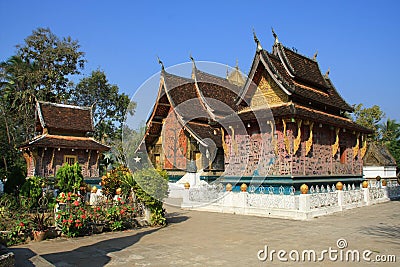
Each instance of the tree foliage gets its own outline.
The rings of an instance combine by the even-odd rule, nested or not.
[[[362,103],[354,106],[353,120],[357,123],[361,125],[374,130],[374,134],[370,137],[370,141],[375,142],[381,143],[387,147],[389,151],[395,159],[397,164],[397,167],[400,168],[400,123],[398,123],[394,120],[388,119],[384,122],[385,113],[381,110],[379,106],[375,105],[369,108],[365,108]]]
[[[397,123],[395,120],[387,119],[387,121],[379,125],[380,139],[381,137],[380,141],[387,147],[389,151],[395,159],[397,164],[397,167],[400,168],[400,123]]]
[[[379,106],[375,105],[369,108],[365,108],[363,104],[353,105],[354,110],[353,117],[355,122],[363,126],[371,129],[375,131],[372,137],[374,141],[379,139],[379,131],[378,133],[379,128],[378,126],[380,122],[381,122],[385,115],[383,111],[381,110]]]
[[[17,54],[22,60],[28,64],[32,64],[35,66],[30,73],[25,74],[27,81],[33,88],[36,92],[36,99],[59,103],[68,100],[69,96],[68,88],[70,80],[70,75],[79,74],[84,67],[85,60],[83,51],[79,51],[80,47],[79,43],[68,36],[61,39],[51,32],[49,28],[38,28],[29,36],[25,40],[25,44],[21,45],[17,45]]]
[[[18,149],[18,145],[31,139],[35,133],[35,104],[37,100],[59,103],[93,106],[94,110],[95,130],[95,137],[109,145],[117,142],[121,135],[121,126],[129,101],[127,95],[119,93],[119,88],[115,85],[109,84],[105,73],[99,70],[93,71],[89,77],[85,77],[75,85],[72,81],[74,76],[81,73],[85,65],[84,53],[80,49],[79,42],[68,36],[60,38],[47,28],[38,28],[20,44],[16,46],[16,53],[7,60],[0,63],[0,112],[1,116],[0,123],[0,178],[4,179],[13,175],[11,173],[20,173],[23,178],[25,174],[25,164]],[[9,184],[11,180],[16,181],[16,179],[8,179]],[[129,111],[133,112],[134,107]]]
[[[97,70],[92,72],[90,76],[82,79],[77,85],[72,93],[71,98],[72,103],[83,106],[93,106],[94,111],[93,113],[95,129],[95,137],[99,140],[111,144],[113,139],[120,138],[122,130],[121,125],[125,119],[125,115],[130,101],[127,95],[119,92],[118,86],[110,84],[104,72],[100,70]],[[127,112],[133,114],[134,107]]]

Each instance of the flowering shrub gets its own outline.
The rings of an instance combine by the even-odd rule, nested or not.
[[[88,215],[91,221],[96,224],[104,224],[106,220],[105,211],[104,207],[102,206],[93,206],[88,210],[89,214]]]
[[[79,195],[70,192],[68,193],[60,193],[57,199],[60,203],[60,209],[56,214],[56,220],[57,224],[61,229],[63,234],[69,237],[73,237],[82,235],[89,231],[89,227],[92,223],[94,225],[103,224],[110,230],[115,231],[127,229],[131,226],[132,220],[134,217],[134,209],[130,206],[121,198],[116,198],[116,200],[111,202],[107,202],[100,206],[89,206],[85,208],[84,203],[80,200]]]
[[[74,237],[79,235],[83,235],[89,223],[90,219],[86,210],[85,209],[83,204],[80,200],[79,196],[70,192],[66,194],[61,192],[57,199],[57,200],[66,204],[60,206],[60,210],[56,212],[56,221],[57,225],[61,227],[61,230],[63,234],[69,237]]]
[[[105,214],[107,226],[113,231],[123,230],[130,227],[130,225],[134,216],[134,208],[126,204],[121,198],[117,198],[117,201],[112,206],[108,207]]]
[[[9,246],[21,243],[24,243],[27,239],[30,233],[28,226],[28,222],[25,220],[21,220],[19,221],[14,221],[12,226],[10,230],[7,234],[6,241],[6,245]]]

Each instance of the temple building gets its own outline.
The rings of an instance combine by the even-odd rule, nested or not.
[[[185,174],[191,162],[195,162],[202,179],[209,181],[217,177],[222,181],[252,181],[257,180],[264,185],[273,184],[330,183],[345,179],[349,182],[361,181],[363,176],[363,158],[367,150],[366,136],[373,131],[351,121],[346,115],[354,110],[339,94],[329,77],[329,73],[322,74],[315,56],[311,58],[302,55],[286,47],[279,42],[277,35],[273,33],[275,40],[271,52],[264,50],[254,33],[254,37],[257,47],[248,77],[244,78],[237,67],[224,78],[207,73],[198,69],[193,59],[192,77],[186,78],[169,73],[162,67],[158,96],[151,115],[147,122],[147,129],[144,141],[150,159],[154,165],[167,170],[171,177],[179,177]]]
[[[94,132],[94,128],[91,107],[84,107],[38,101],[36,105],[35,118],[36,116],[36,130],[37,136],[28,142],[19,146],[27,163],[27,177],[37,176],[48,177],[55,177],[57,171],[64,163],[73,164],[78,162],[82,168],[82,173],[85,178],[99,178],[99,160],[102,152],[109,150],[111,148],[93,139],[90,135]]]

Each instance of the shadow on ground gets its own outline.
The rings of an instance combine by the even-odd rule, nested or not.
[[[85,246],[80,247],[71,251],[41,255],[44,259],[53,264],[57,266],[61,265],[64,266],[103,266],[108,263],[112,258],[106,254],[122,250],[137,243],[142,237],[155,232],[161,228],[152,228],[152,229],[129,236],[110,239],[104,240],[91,245]]]
[[[166,216],[168,225],[169,224],[175,224],[183,222],[189,219],[189,217],[184,215],[183,216],[181,212],[174,212],[170,213],[167,213]]]
[[[117,252],[134,245],[136,243],[143,237],[157,231],[162,228],[150,228],[147,231],[139,232],[133,235],[116,238],[108,239],[86,246],[81,246],[73,250],[56,253],[44,254],[39,256],[29,248],[13,248],[9,249],[16,255],[16,266],[28,266],[26,267],[36,266],[30,262],[34,259],[35,263],[40,263],[41,258],[45,259],[47,262],[57,266],[103,266],[110,262],[111,258],[108,254],[113,252]],[[183,222],[190,218],[179,212],[173,212],[166,215],[168,224],[175,224]],[[61,239],[60,241],[56,240],[54,242],[54,246],[63,246],[65,240]],[[77,242],[79,245],[79,239],[75,239]],[[85,242],[83,238],[81,242]],[[42,260],[45,264],[46,262]]]
[[[391,225],[380,223],[379,225],[373,226],[368,228],[362,229],[361,233],[362,232],[371,236],[375,236],[377,237],[384,238],[389,242],[391,243],[400,245],[400,225]]]

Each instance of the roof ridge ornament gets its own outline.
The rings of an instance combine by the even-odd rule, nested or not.
[[[259,40],[256,35],[254,28],[253,29],[253,36],[255,43],[256,41],[257,47],[257,52],[262,51],[260,50],[264,50],[263,49]]]
[[[195,60],[194,59],[191,53],[190,53],[189,57],[193,64],[193,68],[196,68]]]
[[[318,53],[318,49],[313,56],[313,60],[316,61]]]
[[[164,64],[163,63],[157,55],[158,62],[161,66],[163,72],[165,69]]]
[[[190,53],[189,57],[192,62],[192,71],[191,78],[195,80],[196,80],[196,71],[197,69],[195,61],[191,53]]]
[[[328,66],[328,69],[325,74],[324,76],[326,79],[329,78],[330,69]]]
[[[279,43],[278,37],[273,28],[274,27],[271,27],[272,33],[275,40],[274,42],[275,44]]]

